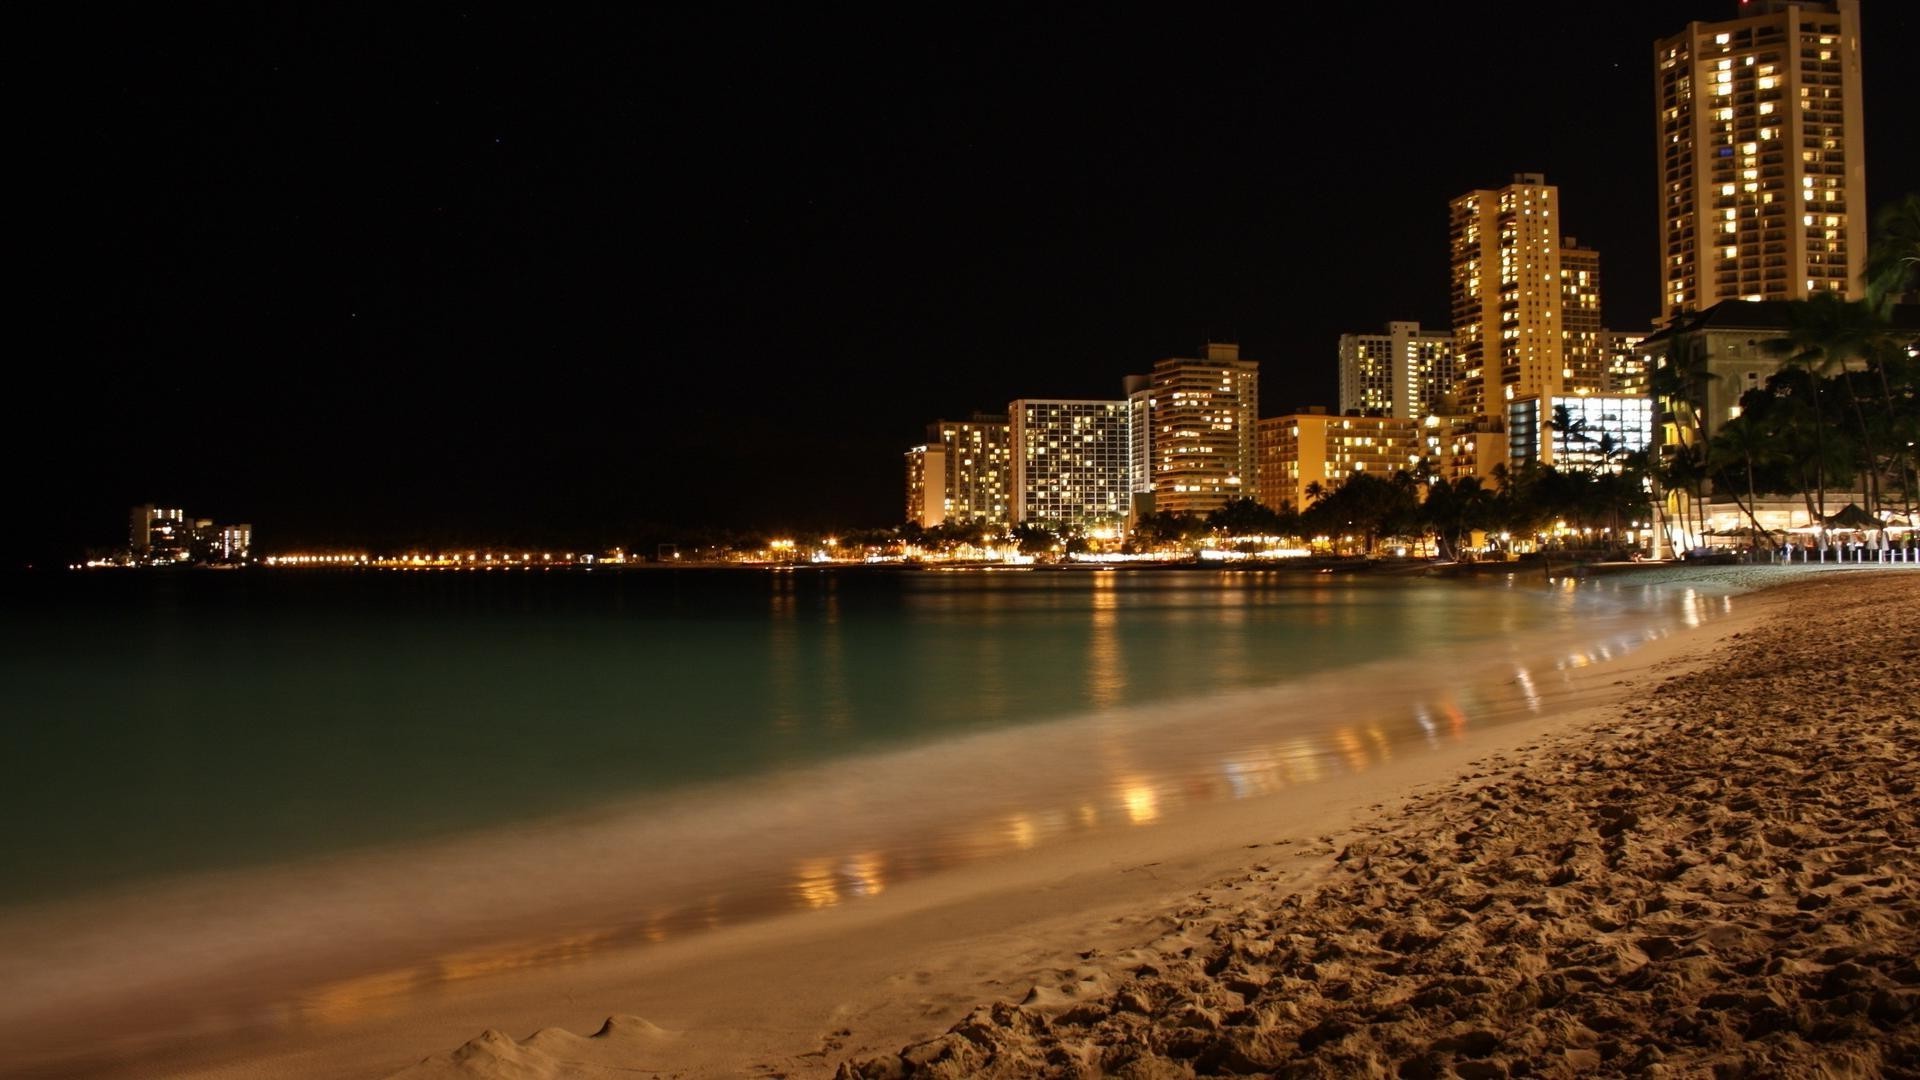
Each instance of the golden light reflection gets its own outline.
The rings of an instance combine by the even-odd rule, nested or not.
[[[1333,741],[1350,769],[1357,771],[1365,769],[1368,764],[1365,748],[1356,733],[1351,728],[1341,728],[1333,733]]]
[[[318,987],[294,1003],[293,1011],[300,1020],[321,1024],[344,1024],[363,1017],[377,1010],[383,1002],[412,993],[420,983],[422,973],[416,969],[409,969],[381,972],[339,981]]]
[[[801,862],[796,869],[792,891],[801,904],[811,909],[820,909],[838,904],[841,899],[838,891],[836,878],[829,862],[822,860],[810,860]]]
[[[847,882],[847,891],[855,897],[870,897],[879,895],[888,886],[884,858],[879,852],[865,852],[848,857],[841,870]]]
[[[1105,709],[1120,704],[1124,697],[1126,682],[1118,634],[1119,599],[1110,574],[1095,577],[1088,647],[1087,680],[1088,698],[1096,708]]]
[[[1529,711],[1537,713],[1541,711],[1542,705],[1541,698],[1529,670],[1523,667],[1516,667],[1516,682],[1521,688],[1526,699]]]
[[[1160,815],[1159,798],[1153,788],[1143,783],[1128,781],[1123,789],[1121,798],[1130,823],[1136,825],[1152,824]]]
[[[1014,847],[1020,850],[1030,850],[1037,841],[1037,834],[1033,823],[1030,818],[1023,814],[1010,818],[1006,824],[1006,835]]]

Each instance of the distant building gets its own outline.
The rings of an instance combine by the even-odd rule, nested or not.
[[[941,420],[929,425],[927,433],[928,446],[939,446],[945,453],[944,520],[1005,524],[1010,518],[1011,456],[1010,424],[1007,416],[977,413],[965,421]]]
[[[1238,344],[1207,342],[1201,358],[1166,358],[1155,364],[1143,399],[1137,378],[1129,381],[1128,410],[1131,422],[1145,421],[1144,438],[1130,438],[1129,458],[1145,458],[1151,481],[1135,479],[1151,491],[1154,510],[1205,515],[1237,498],[1253,496],[1258,414],[1258,363],[1240,358]]]
[[[1612,394],[1643,395],[1649,393],[1648,363],[1640,344],[1650,335],[1636,332],[1604,330],[1601,335],[1601,350],[1606,362],[1606,384],[1603,392]]]
[[[1062,400],[1020,399],[1009,404],[1012,465],[1011,509],[1014,522],[1050,525],[1124,527],[1131,505],[1129,402],[1118,400]]]
[[[188,564],[237,564],[249,561],[251,547],[251,525],[220,525],[208,518],[189,519],[184,509],[159,507],[152,504],[143,504],[130,509],[129,518],[128,560],[136,565],[165,566]]]
[[[1576,394],[1546,396],[1530,395],[1509,403],[1506,428],[1510,471],[1535,463],[1565,471],[1620,472],[1626,455],[1646,451],[1653,445],[1655,405],[1650,397]]]
[[[251,555],[252,528],[250,524],[215,526],[212,556],[215,561],[226,563],[237,563],[247,561]]]
[[[1333,415],[1323,410],[1311,410],[1259,421],[1259,501],[1275,510],[1286,504],[1302,510],[1313,503],[1310,487],[1329,492],[1355,473],[1369,473],[1385,479],[1400,470],[1412,468],[1422,456],[1419,422],[1391,417],[1362,417]]]
[[[946,450],[938,445],[922,445],[911,448],[905,455],[905,520],[926,528],[942,524],[946,519],[944,492],[946,488]]]
[[[1560,252],[1563,369],[1562,384],[1568,394],[1604,393],[1607,386],[1607,357],[1603,345],[1604,328],[1601,310],[1600,256],[1596,251],[1580,246],[1573,237],[1566,237]]]
[[[1392,416],[1399,419],[1416,419],[1432,413],[1455,390],[1454,334],[1443,331],[1423,331],[1417,321],[1389,321],[1385,333],[1343,334],[1339,340],[1339,411]]]
[[[1565,382],[1564,293],[1558,190],[1538,174],[1517,174],[1506,188],[1470,191],[1450,202],[1451,292],[1461,410],[1496,425],[1504,415],[1506,403],[1524,395],[1561,393]]]
[[[143,504],[130,509],[129,552],[134,562],[145,564],[167,564],[184,563],[193,559],[192,532],[183,509],[159,507],[153,504]]]
[[[1857,299],[1871,227],[1865,189],[1859,14],[1857,0],[1756,0],[1739,4],[1739,18],[1693,23],[1654,44],[1655,122],[1659,138],[1662,309],[1666,323],[1685,313],[1704,312],[1729,299],[1788,300],[1827,290]]]

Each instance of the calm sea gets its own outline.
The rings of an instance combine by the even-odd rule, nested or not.
[[[80,574],[12,580],[0,613],[0,686],[5,686],[0,811],[10,826],[0,857],[0,904],[50,898],[144,879],[409,841],[578,812],[594,806],[985,732],[1287,683],[1400,658],[1439,678],[1458,657],[1498,657],[1524,643],[1596,644],[1696,616],[1691,591],[1592,582],[1555,589],[1538,580],[1437,581],[1230,571],[941,572],[680,570],[582,573],[298,573]]]

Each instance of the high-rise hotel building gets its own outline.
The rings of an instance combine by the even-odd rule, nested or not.
[[[1562,380],[1564,391],[1574,394],[1591,394],[1603,392],[1607,384],[1608,358],[1605,349],[1605,330],[1601,312],[1600,261],[1598,252],[1579,245],[1573,237],[1566,237],[1561,247],[1560,256],[1563,367]]]
[[[1418,419],[1440,410],[1442,400],[1453,393],[1455,381],[1454,338],[1450,332],[1423,331],[1417,321],[1389,321],[1385,333],[1343,334],[1339,340],[1339,411],[1389,416],[1399,419]]]
[[[1006,416],[977,413],[965,421],[939,420],[927,426],[927,443],[907,451],[907,518],[927,528],[947,521],[1001,523],[1009,521],[1011,478],[1010,425]]]
[[[1238,344],[1208,342],[1201,358],[1167,358],[1156,363],[1143,389],[1139,376],[1127,380],[1128,400],[1136,428],[1132,459],[1149,470],[1146,477],[1136,477],[1135,487],[1152,492],[1154,510],[1206,515],[1236,498],[1254,497],[1258,408],[1258,363],[1240,358]]]
[[[1014,523],[1123,527],[1128,519],[1132,501],[1129,422],[1130,408],[1128,401],[1020,399],[1009,404],[1012,462],[1011,512]]]
[[[1855,297],[1864,264],[1870,226],[1865,190],[1858,0],[1808,2],[1741,0],[1734,19],[1694,23],[1655,44],[1655,100],[1660,174],[1662,311],[1668,323],[1679,313],[1704,311],[1724,300],[1802,299],[1820,290]]]
[[[1461,411],[1498,424],[1505,415],[1506,403],[1524,395],[1561,393],[1565,383],[1564,292],[1558,190],[1538,174],[1519,174],[1504,189],[1471,191],[1451,201],[1452,308]]]

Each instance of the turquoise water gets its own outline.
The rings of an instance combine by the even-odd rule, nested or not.
[[[450,834],[860,754],[1116,708],[1278,684],[1391,656],[1420,657],[1673,616],[1673,593],[1601,586],[1558,590],[1501,579],[1455,582],[1199,570],[963,573],[799,570],[514,574],[245,573],[72,575],[11,581],[0,617],[0,682],[6,696],[0,811],[13,826],[0,858],[0,903],[59,896],[112,884]]]

